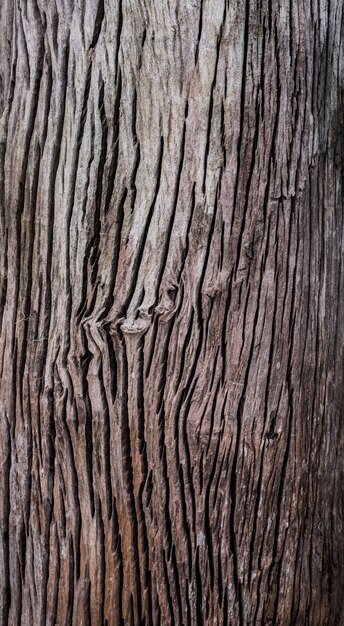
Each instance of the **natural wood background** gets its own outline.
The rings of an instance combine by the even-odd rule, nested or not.
[[[344,312],[343,229],[344,105],[343,4],[341,0],[49,0],[2,0],[0,10],[0,279],[0,421],[1,625],[46,625],[280,625],[319,626],[344,624],[343,599],[344,572],[343,507]]]

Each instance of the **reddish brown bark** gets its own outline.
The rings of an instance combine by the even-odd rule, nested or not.
[[[0,7],[0,178],[1,224],[0,360],[1,530],[1,624],[211,625],[339,625],[343,623],[343,335],[343,4],[337,0],[326,3],[210,0],[145,2],[113,0],[5,0]]]

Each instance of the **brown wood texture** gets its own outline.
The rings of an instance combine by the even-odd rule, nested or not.
[[[343,625],[344,554],[343,501],[344,318],[343,223],[344,104],[343,2],[339,0],[41,0],[2,0],[0,10],[0,280],[0,515],[1,531],[0,572],[2,625],[206,626],[291,625],[304,626]]]

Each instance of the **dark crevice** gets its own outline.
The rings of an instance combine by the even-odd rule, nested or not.
[[[148,214],[141,238],[139,242],[134,264],[132,270],[132,276],[129,290],[126,299],[125,307],[126,309],[135,291],[137,280],[141,265],[151,222],[153,215],[160,187],[164,149],[164,138],[161,136],[160,147],[158,158],[156,172],[156,183],[154,195]]]
[[[222,26],[220,30],[220,34],[218,37],[216,49],[217,49],[213,81],[211,86],[210,99],[208,113],[208,120],[207,135],[205,152],[204,157],[204,167],[202,189],[202,193],[205,194],[206,186],[206,177],[208,169],[208,159],[210,147],[210,142],[212,125],[212,121],[214,102],[214,92],[216,84],[217,73],[218,65],[220,54],[220,50],[222,34]]]
[[[102,430],[103,438],[103,448],[104,460],[103,464],[105,476],[104,479],[105,485],[108,519],[111,519],[112,513],[112,502],[113,498],[112,493],[111,468],[111,451],[110,434],[111,436],[110,417],[109,406],[108,406],[102,368],[99,366],[98,373],[99,384],[101,391],[101,395],[103,422]]]
[[[202,582],[202,578],[199,561],[199,546],[196,550],[195,563],[195,573],[196,595],[196,608],[197,622],[197,626],[203,626],[204,622],[203,606],[202,605],[202,591],[203,587]]]
[[[199,49],[202,32],[203,22],[203,0],[200,0],[200,10],[199,17],[198,36],[196,45],[195,56],[195,65],[197,65],[199,53]]]
[[[66,621],[66,626],[72,626],[73,622],[73,617],[74,595],[74,554],[73,539],[70,534],[69,539],[68,553],[69,559],[68,592],[68,599]]]
[[[112,139],[112,145],[111,147],[112,155],[107,176],[107,187],[104,208],[104,212],[106,215],[111,206],[111,202],[113,194],[116,177],[118,163],[119,147],[120,116],[122,89],[122,75],[120,69],[119,71],[117,81],[117,85],[116,96],[114,105]]]
[[[123,224],[124,224],[125,212],[125,205],[128,193],[126,186],[119,201],[116,217],[116,230],[113,253],[111,260],[111,277],[108,289],[108,293],[105,299],[104,306],[102,312],[98,317],[98,322],[106,320],[109,313],[114,302],[114,294],[116,285],[118,268],[119,256],[121,244]],[[105,325],[106,332],[108,332],[107,326]]]
[[[95,22],[94,31],[91,44],[90,45],[90,49],[94,49],[96,47],[100,34],[103,21],[105,16],[104,1],[105,0],[99,0]]]
[[[117,77],[117,71],[119,67],[119,53],[121,41],[121,36],[123,25],[123,0],[118,0],[118,14],[117,23],[116,46],[115,63],[116,73],[116,79]],[[120,68],[118,72],[121,72]]]
[[[175,621],[174,611],[173,604],[173,598],[172,600],[170,585],[168,573],[168,568],[165,550],[162,551],[163,560],[164,578],[166,590],[167,599],[167,603],[169,611],[169,619],[168,623],[172,626],[174,626],[176,622]]]
[[[186,136],[188,112],[188,99],[186,102],[184,116],[184,122],[181,141],[180,156],[176,181],[171,215],[167,229],[166,244],[165,242],[163,257],[161,261],[161,267],[157,281],[157,294],[158,294],[167,261],[168,255],[170,248],[170,243],[174,224],[177,210],[179,195],[181,178],[184,164]]]
[[[245,0],[245,23],[244,32],[243,55],[242,77],[240,105],[240,127],[237,148],[237,170],[234,190],[232,215],[231,224],[231,231],[233,228],[234,220],[238,203],[238,197],[239,183],[241,172],[241,151],[243,142],[243,138],[245,126],[245,113],[246,95],[248,64],[249,38],[250,28],[250,0]]]
[[[142,611],[142,593],[140,575],[139,536],[139,522],[137,514],[134,492],[134,472],[132,454],[131,432],[130,431],[128,406],[129,372],[125,343],[122,332],[118,328],[118,345],[121,357],[121,367],[119,379],[121,384],[121,454],[125,492],[126,496],[126,505],[131,529],[133,549],[133,564],[135,579],[135,586],[136,590],[135,599],[135,609],[134,613],[140,616]]]

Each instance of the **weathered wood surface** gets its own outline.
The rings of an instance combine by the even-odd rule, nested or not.
[[[1,624],[48,625],[288,625],[343,625],[343,347],[344,325],[343,242],[343,159],[344,154],[343,5],[342,0],[255,1],[227,0],[2,0],[0,10],[0,164],[1,240],[0,342],[1,550],[0,555]]]

